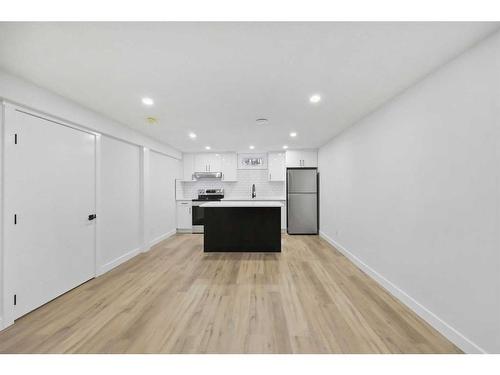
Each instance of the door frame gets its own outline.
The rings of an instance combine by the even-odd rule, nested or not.
[[[2,103],[1,140],[0,151],[2,158],[0,169],[2,179],[0,188],[1,198],[0,237],[0,250],[2,273],[2,289],[1,293],[2,309],[2,314],[0,322],[0,330],[14,324],[14,309],[11,298],[13,291],[14,281],[11,277],[8,266],[10,261],[9,257],[8,250],[5,246],[5,224],[7,220],[4,204],[5,200],[5,189],[6,183],[4,174],[6,165],[10,165],[10,158],[7,154],[6,147],[7,142],[12,140],[9,132],[10,130],[8,120],[10,115],[16,111],[48,121],[55,123],[55,124],[93,135],[95,140],[95,152],[94,156],[95,168],[95,184],[94,188],[95,204],[95,210],[98,219],[95,222],[94,251],[94,277],[97,277],[98,263],[98,259],[100,259],[100,238],[101,228],[99,222],[101,204],[99,195],[101,183],[100,179],[101,163],[101,135],[84,127],[38,111],[32,110],[22,106],[3,101]]]

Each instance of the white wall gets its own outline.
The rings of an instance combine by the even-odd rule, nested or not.
[[[101,140],[101,189],[99,221],[101,227],[100,236],[99,259],[100,273],[104,272],[135,255],[141,250],[142,244],[141,182],[141,147],[105,136]]]
[[[500,33],[496,33],[405,92],[322,147],[319,152],[319,165],[321,177],[321,233],[347,254],[391,291],[467,352],[500,352],[500,67]]]
[[[255,184],[256,188],[257,198],[264,198],[268,197],[277,198],[284,198],[286,194],[285,191],[285,182],[275,181],[272,182],[268,181],[269,170],[245,170],[239,169],[237,172],[237,182],[226,182],[218,180],[203,180],[191,182],[179,182],[177,185],[177,199],[191,199],[196,197],[198,189],[224,188],[225,192],[225,197],[230,198],[250,198],[252,184]]]
[[[174,179],[179,177],[181,153],[170,146],[158,142],[60,96],[0,71],[0,100],[16,104],[63,122],[96,132],[101,140],[97,163],[100,169],[99,177],[100,183],[97,187],[99,229],[96,274],[105,272],[133,256],[140,250],[148,250],[151,242],[158,238],[157,233],[169,234],[175,231]],[[146,205],[154,207],[156,202],[151,202],[148,188],[151,184],[156,189],[160,189],[154,180],[150,185],[148,163],[150,154],[160,155],[173,165],[177,165],[177,170],[169,167],[158,172],[173,173],[160,178],[172,181],[162,202],[160,211],[155,208],[152,219],[145,215]],[[2,328],[3,296],[3,251],[0,240],[0,329]],[[1,127],[0,140],[1,168],[3,164],[3,131]],[[3,176],[1,169],[0,194],[3,187]],[[3,204],[0,202],[0,219],[3,215]],[[150,223],[155,227],[150,229]]]
[[[176,159],[161,154],[156,152],[149,153],[149,199],[148,222],[150,245],[154,244],[174,233],[176,229],[175,178],[181,178],[181,163]]]
[[[0,329],[4,328],[3,319],[3,292],[4,286],[3,279],[4,281],[3,244],[3,209],[4,205],[3,200],[3,194],[4,189],[3,186],[4,176],[3,178],[4,173],[3,169],[4,159],[4,107],[2,104],[0,107]]]
[[[83,107],[72,101],[0,70],[0,98],[26,107],[62,120],[68,122],[73,123],[82,127],[88,129],[117,138],[155,150],[179,159],[182,159],[182,153],[170,146],[155,140],[95,112]]]

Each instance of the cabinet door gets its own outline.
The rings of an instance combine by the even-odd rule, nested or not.
[[[213,172],[221,172],[222,169],[221,164],[221,154],[211,153],[212,154],[207,154],[208,167],[208,171]]]
[[[273,152],[268,154],[268,181],[285,181],[285,153]]]
[[[281,203],[285,204],[283,205],[285,206],[281,207],[281,228],[285,230],[286,230],[287,225],[286,220],[286,201],[285,201]]]
[[[224,181],[237,181],[237,153],[226,153],[221,155],[221,169],[223,174],[222,179]]]
[[[194,154],[184,154],[183,157],[183,179],[186,180],[192,180],[193,178],[193,173],[195,172],[194,167]]]
[[[191,207],[192,203],[189,201],[178,201],[177,204],[177,228],[180,229],[191,229],[192,227],[192,222]]]
[[[302,154],[302,166],[305,167],[317,167],[317,151],[315,150],[311,150],[307,151],[303,151]]]
[[[301,167],[302,162],[301,161],[302,159],[302,155],[300,151],[294,150],[287,150],[286,153],[286,167]]]
[[[286,152],[286,167],[317,167],[317,150],[290,150]]]
[[[202,153],[196,153],[194,159],[194,171],[197,172],[208,172],[208,164],[209,166],[208,154]]]

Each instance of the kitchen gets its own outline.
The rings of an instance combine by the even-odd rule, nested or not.
[[[231,202],[231,206],[266,207],[272,204],[280,208],[280,231],[292,234],[318,234],[319,203],[317,197],[318,189],[317,150],[287,150],[278,152],[258,153],[211,153],[185,154],[183,161],[183,178],[176,181],[177,221],[177,232],[182,233],[204,233],[204,213],[207,201]],[[303,204],[293,200],[287,200],[287,192],[293,193],[294,185],[289,185],[294,172],[297,180],[301,170],[311,172],[305,178],[310,184],[304,191],[311,193],[312,200]],[[265,251],[264,247],[254,246],[253,251]],[[237,251],[234,247],[225,251]],[[298,135],[294,132],[292,138]]]
[[[0,22],[0,353],[212,353],[447,354],[500,352],[498,320],[499,227],[499,94],[500,28],[499,22]]]

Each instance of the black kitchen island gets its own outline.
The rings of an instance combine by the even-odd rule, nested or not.
[[[205,213],[204,224],[204,252],[281,252],[281,211],[283,204],[277,201],[256,202],[252,201],[232,201],[228,202],[221,201],[202,204]]]

